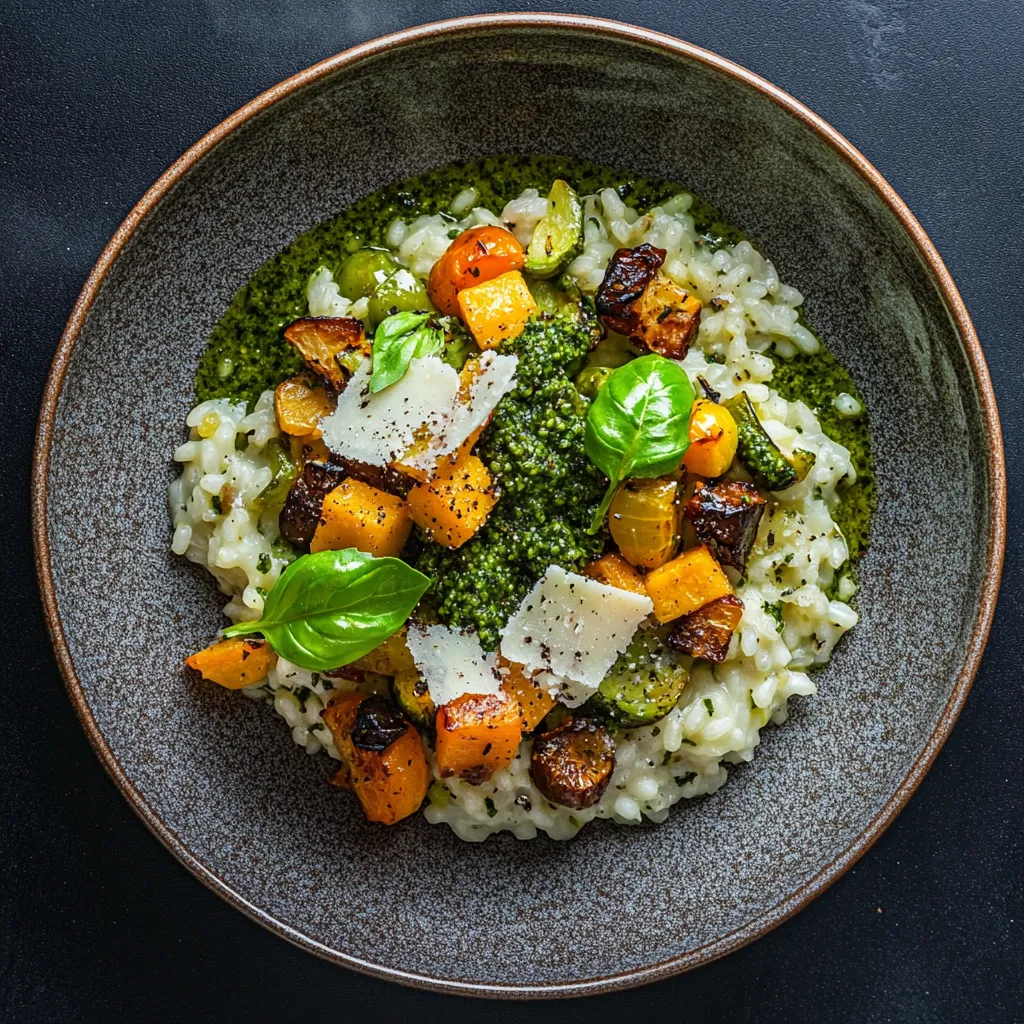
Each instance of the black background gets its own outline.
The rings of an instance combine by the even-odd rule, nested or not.
[[[246,101],[284,77],[348,46],[409,25],[487,9],[484,4],[233,0],[29,4],[4,0],[0,4],[0,289],[3,409],[0,482],[7,518],[0,539],[7,656],[0,658],[0,1018],[12,1020],[197,1020],[465,1018],[590,1020],[610,1013],[723,1021],[1008,1021],[1024,1019],[1022,979],[1021,619],[1020,553],[1015,540],[1021,435],[1024,46],[1024,5],[1018,0],[692,0],[686,3],[578,3],[573,9],[649,26],[699,43],[766,76],[823,115],[874,162],[916,213],[943,255],[973,315],[992,370],[1006,437],[1011,501],[1009,548],[997,622],[973,693],[949,743],[907,809],[860,864],[800,915],[752,945],[692,974],[638,990],[590,1000],[528,1007],[473,1002],[408,990],[323,963],[248,922],[189,875],[136,819],[91,752],[64,693],[42,622],[31,561],[27,488],[34,423],[49,362],[78,291],[106,241],[147,187],[195,140]]]

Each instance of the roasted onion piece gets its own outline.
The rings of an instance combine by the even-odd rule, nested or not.
[[[606,729],[587,719],[569,717],[555,728],[535,737],[531,758],[530,773],[534,783],[543,795],[552,802],[574,809],[585,809],[598,801],[610,782],[615,765],[615,743]]]
[[[600,320],[611,329],[627,336],[633,335],[639,327],[640,319],[638,303],[648,285],[654,278],[666,255],[666,251],[645,243],[633,249],[624,248],[616,250],[608,264],[602,281],[595,296],[595,305]]]
[[[284,338],[299,351],[308,367],[320,375],[337,391],[343,388],[347,380],[363,360],[371,355],[371,346],[364,333],[362,322],[354,318],[307,317],[293,322],[284,330]]]

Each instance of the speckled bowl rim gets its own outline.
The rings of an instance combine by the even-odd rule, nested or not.
[[[973,683],[993,620],[1005,549],[1006,489],[1003,443],[995,396],[981,346],[967,310],[939,254],[912,213],[872,164],[836,130],[790,95],[746,69],[697,46],[651,30],[604,19],[564,14],[491,14],[453,19],[410,28],[355,46],[290,77],[245,105],[208,133],[165,172],[135,206],[109,242],[86,281],[61,338],[47,383],[38,423],[32,474],[32,514],[37,573],[52,644],[72,703],[101,762],[140,818],[173,855],[209,888],[258,923],[300,947],[339,964],[386,980],[446,993],[505,998],[542,998],[576,996],[619,990],[670,977],[720,957],[754,940],[796,913],[849,869],[888,827],[920,783],[953,728]],[[73,663],[58,608],[47,533],[47,480],[57,405],[80,329],[107,273],[133,232],[191,167],[240,126],[274,104],[335,71],[391,49],[427,40],[478,32],[520,28],[567,29],[644,45],[698,62],[759,92],[806,125],[851,165],[895,215],[913,241],[942,296],[963,343],[978,390],[985,428],[990,508],[986,575],[967,653],[952,692],[924,748],[901,784],[860,835],[830,864],[764,914],[702,947],[645,967],[579,981],[523,986],[473,983],[390,969],[327,947],[279,921],[238,894],[197,857],[144,799],[112,752],[91,711]]]

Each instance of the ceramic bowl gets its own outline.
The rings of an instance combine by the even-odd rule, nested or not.
[[[454,992],[523,997],[593,992],[638,984],[699,965],[760,935],[818,894],[865,852],[907,800],[944,742],[968,693],[990,625],[1003,552],[1005,492],[999,422],[980,346],[951,278],[919,225],[885,181],[848,142],[796,101],[752,74],[694,46],[641,29],[571,16],[492,16],[412,29],[344,52],[273,88],[213,130],[158,181],[115,235],[85,286],[57,352],[40,419],[34,494],[39,575],[54,645],[72,699],[100,759],[144,822],[199,879],[251,917],[300,946],[344,965],[397,981]],[[221,620],[213,587],[201,571],[170,554],[166,492],[203,342],[240,285],[293,237],[386,183],[454,160],[501,152],[558,153],[685,183],[758,241],[786,279],[807,295],[807,315],[863,388],[874,431],[880,501],[859,598],[862,620],[818,678],[819,696],[795,703],[786,727],[766,730],[756,758],[711,799],[678,806],[662,827],[589,826],[571,843],[496,837],[474,846],[417,817],[392,830],[366,824],[353,803],[326,784],[328,765],[303,754],[268,710],[217,688],[187,686],[179,666]]]

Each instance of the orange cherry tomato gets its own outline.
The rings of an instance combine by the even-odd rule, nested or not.
[[[428,282],[428,295],[435,306],[445,314],[459,316],[457,297],[460,290],[492,279],[510,271],[523,269],[525,254],[522,246],[510,232],[502,228],[491,226],[483,226],[469,229],[458,235],[432,268]]]

